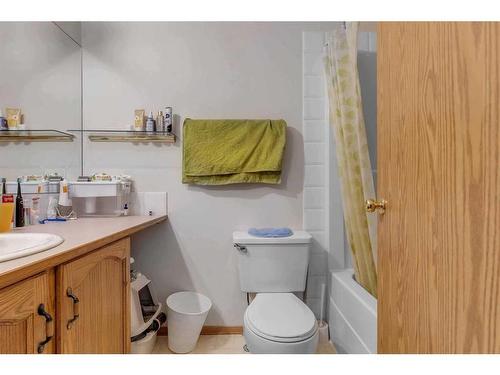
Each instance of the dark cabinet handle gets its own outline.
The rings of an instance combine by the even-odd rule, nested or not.
[[[77,296],[75,295],[70,287],[68,287],[67,290],[67,296],[73,300],[73,318],[70,319],[67,324],[67,329],[71,329],[73,324],[78,320],[79,316],[79,300]]]
[[[40,304],[38,308],[38,315],[42,316],[45,318],[46,322],[46,339],[38,344],[38,348],[37,350],[39,354],[43,353],[44,350],[46,345],[50,342],[54,335],[54,322],[52,317],[45,309],[45,308],[44,304]]]

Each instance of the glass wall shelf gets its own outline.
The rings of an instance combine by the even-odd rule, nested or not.
[[[62,131],[51,129],[44,130],[0,130],[0,142],[68,142],[72,142],[76,136]]]
[[[153,132],[126,130],[110,130],[100,129],[98,130],[67,130],[70,132],[78,132],[89,133],[88,139],[93,142],[137,142],[146,143],[150,142],[157,143],[175,143],[176,137],[174,133]]]

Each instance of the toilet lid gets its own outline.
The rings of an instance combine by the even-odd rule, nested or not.
[[[252,302],[246,311],[245,316],[248,327],[256,334],[260,336],[271,340],[287,342],[294,341],[300,341],[311,337],[315,332],[317,328],[317,323],[314,314],[305,303],[304,303],[292,293],[259,293]]]

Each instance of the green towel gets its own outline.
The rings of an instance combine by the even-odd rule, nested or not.
[[[199,120],[185,119],[183,127],[183,183],[203,185],[221,185],[239,183],[256,183],[279,184],[281,180],[282,159],[286,141],[286,122],[282,120]]]

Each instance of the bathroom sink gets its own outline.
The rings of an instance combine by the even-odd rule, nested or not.
[[[64,240],[60,236],[52,234],[42,233],[4,233],[0,235],[0,262],[2,262],[26,256],[50,249],[61,244]]]

